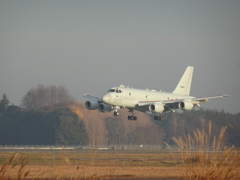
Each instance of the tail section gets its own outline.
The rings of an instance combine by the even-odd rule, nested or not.
[[[190,93],[191,86],[193,73],[194,67],[192,66],[188,66],[183,75],[181,79],[173,92],[173,93],[183,95],[189,95]]]

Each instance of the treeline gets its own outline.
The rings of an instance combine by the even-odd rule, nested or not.
[[[3,145],[84,145],[88,144],[88,135],[85,126],[84,122],[74,113],[68,108],[61,108],[54,110],[50,112],[39,109],[26,110],[14,105],[8,105],[9,101],[4,93],[3,98],[0,102],[0,144]]]
[[[97,111],[91,111],[86,109],[82,103],[75,104],[75,109],[77,109],[79,113],[75,110],[75,112],[83,117],[89,136],[89,143],[94,144],[144,144],[162,144],[166,142],[170,144],[176,144],[172,141],[172,137],[182,136],[186,134],[192,134],[194,130],[198,129],[202,130],[203,128],[207,133],[210,120],[212,123],[211,133],[213,137],[218,136],[223,126],[228,126],[224,141],[226,145],[234,145],[240,147],[240,113],[234,114],[227,113],[223,111],[207,110],[202,109],[175,113],[167,113],[163,115],[163,121],[156,121],[149,115],[139,112],[134,112],[138,117],[137,121],[130,121],[126,118],[130,113],[126,110],[120,110],[120,116],[113,116],[112,113],[101,113]]]
[[[190,134],[197,129],[203,129],[208,130],[208,122],[212,121],[212,136],[218,136],[220,131],[223,126],[228,126],[225,138],[226,144],[240,147],[240,113],[236,114],[232,114],[222,111],[198,109],[200,110],[185,111],[178,113],[168,113],[163,115],[164,121],[154,121],[151,115],[135,111],[135,113],[138,117],[137,121],[129,121],[126,117],[130,114],[126,109],[120,111],[120,116],[115,117],[112,113],[102,113],[96,110],[92,111],[85,108],[83,103],[79,103],[75,101],[65,87],[61,86],[52,86],[46,87],[39,84],[36,88],[32,88],[23,97],[21,107],[11,105],[5,93],[0,102],[0,144],[17,145],[23,144],[42,145],[52,145],[56,144],[61,145],[97,145],[140,144],[144,145],[151,144],[162,144],[166,142],[170,144],[174,144],[171,139],[174,136],[182,136],[189,133]],[[60,95],[64,90],[65,100],[60,100]],[[53,93],[49,93],[51,88],[55,88],[54,92],[59,95],[54,96]],[[48,100],[51,95],[54,100]],[[44,97],[43,99],[39,97]]]

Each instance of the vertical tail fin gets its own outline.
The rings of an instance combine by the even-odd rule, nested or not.
[[[193,73],[194,67],[192,66],[188,66],[183,75],[181,79],[173,92],[173,93],[183,95],[189,95],[190,93],[191,86]]]

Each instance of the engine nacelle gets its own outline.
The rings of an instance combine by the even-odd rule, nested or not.
[[[98,109],[99,111],[104,113],[107,112],[111,112],[112,110],[112,106],[108,105],[104,103],[100,103],[98,107]]]
[[[163,105],[158,103],[154,103],[154,104],[149,105],[149,109],[151,112],[158,113],[162,113],[164,110],[164,106]]]
[[[99,106],[99,102],[95,100],[90,100],[85,102],[85,107],[88,109],[92,110],[96,110],[98,107]]]
[[[180,102],[178,105],[179,108],[183,110],[192,110],[194,106],[195,105],[191,102],[187,101],[182,101],[184,102]]]

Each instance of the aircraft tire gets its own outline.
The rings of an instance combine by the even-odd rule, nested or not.
[[[162,122],[162,117],[160,116],[154,116],[154,120],[160,121],[161,120]]]
[[[128,120],[132,120],[136,121],[137,120],[137,116],[128,116]]]
[[[115,115],[113,116],[119,116],[119,113],[117,112],[112,113]]]

